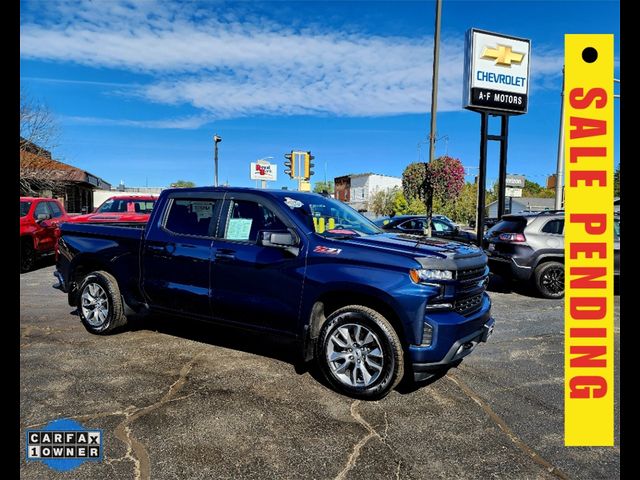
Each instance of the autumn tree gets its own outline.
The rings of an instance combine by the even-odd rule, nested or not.
[[[426,203],[426,216],[430,219],[432,215],[434,202],[445,204],[456,200],[464,185],[464,168],[460,160],[444,155],[428,163],[422,163],[416,162],[409,165],[403,173],[402,182],[405,196],[412,198],[418,198]],[[430,226],[427,232],[430,236]]]

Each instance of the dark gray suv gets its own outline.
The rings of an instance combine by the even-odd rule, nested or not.
[[[504,215],[501,220],[488,230],[483,239],[483,247],[488,257],[490,270],[504,277],[522,281],[532,281],[540,294],[547,298],[562,298],[564,294],[564,211],[544,211],[546,212]],[[616,214],[614,228],[615,239],[614,248],[614,275],[619,276],[619,259],[620,221]]]

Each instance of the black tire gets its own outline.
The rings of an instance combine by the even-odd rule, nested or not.
[[[126,325],[127,319],[124,313],[124,308],[119,288],[116,279],[110,274],[104,271],[94,271],[85,276],[81,282],[77,295],[77,306],[79,315],[85,328],[91,333],[96,334],[107,334],[120,327]],[[91,297],[104,303],[99,303],[101,309],[106,308],[106,315],[103,310],[99,311],[97,306],[91,308],[90,302],[83,307],[83,296],[86,292]],[[99,293],[93,297],[91,294],[92,290]],[[106,302],[102,299],[106,297]]]
[[[337,310],[330,315],[322,326],[315,348],[315,358],[319,368],[326,379],[335,390],[351,397],[370,400],[382,399],[402,380],[404,373],[404,358],[402,344],[394,328],[381,314],[370,308],[359,305],[350,305]],[[352,364],[353,368],[346,370],[344,375],[353,379],[355,374],[355,385],[344,383],[350,380],[340,380],[339,375],[333,371],[337,362],[330,362],[328,350],[337,346],[342,350],[336,354],[354,357],[356,349],[352,349],[354,354],[349,356],[350,348],[339,346],[332,337],[341,327],[354,328],[358,325],[369,331],[373,335],[374,343],[367,344],[373,346],[379,345],[383,355],[375,355],[381,358],[381,370],[376,372],[368,367],[374,357],[374,350],[367,346],[366,337],[361,339],[363,344],[353,343],[358,346],[357,350],[358,366],[351,360],[345,360],[341,367],[348,363]],[[363,366],[370,378],[371,384],[365,385]],[[360,379],[363,385],[358,385]],[[367,353],[372,356],[367,358]],[[371,371],[375,372],[372,376]],[[328,345],[333,342],[332,346]]]
[[[556,261],[549,261],[541,264],[535,269],[534,276],[534,280],[536,289],[543,297],[553,299],[564,298],[564,264]]]
[[[20,272],[24,273],[28,272],[32,270],[35,264],[36,259],[36,255],[35,251],[33,247],[33,243],[31,239],[26,239],[21,242],[21,249],[20,253],[21,255]]]

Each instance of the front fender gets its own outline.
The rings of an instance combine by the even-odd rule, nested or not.
[[[322,264],[307,268],[301,312],[302,329],[306,328],[316,301],[340,294],[348,301],[353,297],[353,304],[370,298],[374,304],[381,303],[391,311],[399,322],[402,331],[398,332],[402,340],[408,344],[419,342],[422,335],[425,307],[428,298],[438,293],[433,287],[414,284],[405,270],[392,270],[385,268],[375,268],[352,265]]]

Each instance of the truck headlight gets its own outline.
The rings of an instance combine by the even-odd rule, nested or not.
[[[413,269],[409,271],[411,279],[415,283],[420,283],[432,281],[437,280],[453,280],[453,271],[447,270],[421,269]]]

